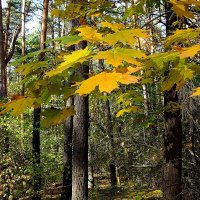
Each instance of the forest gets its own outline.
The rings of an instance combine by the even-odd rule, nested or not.
[[[0,158],[0,200],[148,200],[200,200],[200,116],[198,112],[200,105],[200,1],[194,0],[31,0],[0,0]]]

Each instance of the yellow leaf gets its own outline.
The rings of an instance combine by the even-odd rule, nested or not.
[[[101,23],[102,27],[108,27],[109,28],[115,32],[120,31],[118,30],[122,29],[126,27],[121,23],[114,23],[116,24],[107,22],[103,22]]]
[[[107,92],[109,93],[115,89],[119,87],[119,83],[125,84],[129,84],[138,82],[139,78],[139,77],[134,76],[129,74],[130,73],[125,73],[107,72],[102,72],[102,73],[95,75],[91,77],[86,80],[82,81],[78,90],[75,92],[81,95],[82,95],[91,93],[98,85],[100,92]]]
[[[127,49],[118,47],[111,50],[105,51],[103,51],[100,52],[92,58],[97,59],[104,59],[107,64],[110,64],[114,66],[115,67],[117,67],[122,64],[123,61],[130,63],[137,66],[142,66],[142,64],[134,58],[142,58],[147,56],[142,52],[138,50],[131,49]]]
[[[103,36],[103,41],[110,45],[114,45],[118,42],[120,41],[121,42],[124,44],[128,44],[133,45],[136,41],[136,37],[147,38],[149,37],[145,31],[141,29],[130,29],[128,30],[124,30],[116,31],[118,32],[111,34],[107,34],[104,38]]]
[[[176,30],[174,33],[174,34],[168,37],[165,44],[166,47],[170,47],[173,44],[177,44],[181,42],[182,43],[186,41],[198,38],[200,34],[200,28],[195,29],[189,28],[185,29],[179,30]]]
[[[170,1],[173,5],[173,9],[179,17],[194,18],[194,14],[190,11],[188,11],[188,9],[186,5],[185,6],[183,1],[172,0]]]
[[[116,115],[116,117],[119,117],[125,114],[126,113],[131,113],[131,112],[135,113],[139,111],[139,107],[137,106],[130,106],[132,107],[122,109],[119,111],[118,112]]]
[[[52,71],[47,72],[45,76],[51,77],[61,73],[65,70],[71,67],[75,64],[78,63],[82,63],[86,60],[91,56],[91,50],[90,50],[87,48],[83,49],[82,49],[72,52],[71,54],[63,55],[63,58],[64,62],[60,63],[57,67],[56,65],[56,69],[50,70]]]
[[[195,96],[199,96],[200,94],[200,87],[196,87],[198,88],[195,88],[195,92],[192,93],[191,97]]]
[[[82,40],[86,40],[90,42],[97,42],[101,41],[102,37],[102,35],[101,34],[97,32],[97,30],[88,26],[82,26],[77,29],[80,32],[79,35],[80,36],[84,39]]]
[[[18,116],[24,112],[26,108],[31,107],[32,107],[34,103],[36,100],[36,98],[20,96],[17,98],[16,98],[10,102],[7,103],[2,106],[3,108],[4,106],[4,110],[1,111],[0,114],[5,114],[6,112],[13,111],[10,113],[14,116]]]
[[[181,49],[180,58],[194,57],[200,50],[200,45],[195,45],[190,47],[184,48]]]

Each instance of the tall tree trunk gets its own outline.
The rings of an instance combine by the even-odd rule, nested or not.
[[[41,108],[39,107],[37,108],[35,108],[33,114],[33,125],[32,140],[32,144],[33,162],[33,187],[34,193],[32,199],[33,200],[41,200],[40,189],[41,191],[41,176],[40,159],[40,118]]]
[[[74,117],[73,138],[73,147],[72,168],[72,200],[87,200],[88,198],[88,136],[89,116],[88,111],[89,113],[88,104],[88,96],[85,97],[77,95],[74,100],[75,106],[76,114]],[[87,66],[83,66],[78,70],[78,74],[84,77],[85,79],[88,73],[89,69]]]
[[[106,125],[106,129],[108,137],[109,135],[111,149],[110,150],[110,162],[109,166],[110,170],[110,176],[111,186],[113,186],[113,187],[117,185],[117,179],[116,170],[115,155],[114,150],[115,152],[115,146],[113,133],[113,129],[112,118],[110,108],[110,103],[108,99],[106,100],[105,109]]]
[[[3,24],[2,7],[1,0],[0,1],[0,60],[1,80],[0,97],[1,98],[6,98],[7,96],[7,74],[6,67],[7,65],[5,60],[6,56],[6,52],[4,46],[5,48],[5,40],[3,28]],[[9,136],[8,138],[7,133],[3,133],[5,134],[4,145],[4,152],[7,153],[9,152]]]
[[[165,110],[164,113],[165,124],[164,147],[164,157],[165,161],[164,172],[164,200],[182,200],[182,185],[181,181],[182,165],[182,137],[181,110],[177,109],[176,111]],[[166,32],[167,36],[173,31],[175,27],[173,27],[174,23],[177,19],[176,15],[172,12],[171,5],[167,4],[166,7],[167,14],[166,19]],[[164,105],[165,107],[170,104],[168,103],[172,103],[179,104],[178,93],[176,90],[176,84],[168,91],[164,91]],[[169,71],[165,74],[169,76]]]
[[[33,158],[33,165],[34,171],[33,184],[34,194],[32,198],[32,200],[41,200],[41,196],[40,192],[41,188],[41,177],[40,158],[40,121],[41,107],[36,107],[38,108],[34,108],[33,117],[33,129],[32,138]],[[45,44],[47,35],[47,28],[48,12],[49,0],[43,0],[42,22],[42,27],[40,39],[40,48],[41,50],[46,48]],[[39,61],[43,61],[45,58],[45,54],[43,51],[39,56]]]
[[[76,95],[74,99],[74,103],[76,112],[76,114],[73,119],[73,131],[72,150],[73,148],[72,155],[72,200],[87,200],[88,198],[88,140],[89,118],[89,105],[88,96],[82,96]],[[88,78],[89,68],[89,66],[82,66],[76,71],[77,75],[86,79]],[[82,42],[74,47],[77,49],[83,49],[87,46],[87,42]],[[74,19],[73,21],[72,19],[72,27],[77,26],[79,25],[79,21],[78,19]],[[73,0],[70,2],[75,3],[79,3],[83,0]]]
[[[5,48],[5,40],[3,26],[3,22],[2,9],[2,5],[0,0],[0,57],[1,73],[1,86],[0,97],[2,98],[6,98],[7,96],[7,89],[5,87],[5,80],[8,79],[4,77],[7,76],[5,69],[6,69],[6,62],[5,60],[6,56],[6,52],[4,46]]]
[[[72,142],[73,124],[73,116],[71,116],[65,121],[64,126],[64,152],[63,159],[64,163],[63,180],[63,187],[61,196],[61,200],[71,200],[72,196]],[[73,106],[73,99],[74,98],[70,97],[67,102],[67,107]]]

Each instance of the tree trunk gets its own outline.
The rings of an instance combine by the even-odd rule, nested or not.
[[[41,191],[41,176],[40,159],[40,118],[41,108],[39,107],[34,109],[33,118],[33,124],[32,141],[32,145],[33,151],[32,149],[33,157],[33,187],[34,193],[32,199],[33,200],[41,200],[40,189]]]
[[[33,136],[32,140],[33,156],[33,166],[34,170],[33,183],[34,194],[32,198],[32,200],[41,200],[41,196],[40,192],[41,188],[41,177],[40,158],[40,121],[41,107],[36,107],[38,108],[34,108],[33,119]],[[42,27],[40,39],[40,48],[41,50],[46,48],[45,43],[46,42],[47,30],[48,10],[49,0],[43,0],[43,4],[42,21]],[[45,54],[44,52],[39,55],[39,61],[43,61],[45,58]]]
[[[91,145],[89,143],[88,148],[89,146],[88,155],[89,164],[88,167],[88,188],[93,188],[95,187],[94,176],[94,171],[93,156],[93,149]]]
[[[112,117],[111,118],[110,103],[108,99],[106,100],[105,109],[106,125],[107,135],[109,136],[111,149],[110,150],[110,162],[109,166],[110,170],[110,176],[111,186],[113,187],[117,185],[117,178],[116,171],[115,156],[115,152],[114,154],[115,148],[113,132]]]
[[[73,138],[73,147],[72,168],[72,200],[87,200],[88,198],[88,132],[89,116],[88,111],[89,113],[88,104],[88,96],[85,97],[77,95],[74,100],[75,106],[76,114],[74,117]],[[78,70],[78,74],[84,77],[85,78],[88,73],[89,69],[87,66],[83,66]]]
[[[65,127],[64,132],[64,152],[63,159],[64,163],[63,180],[63,187],[61,196],[61,200],[71,200],[72,196],[72,142],[73,124],[73,117],[71,116],[65,121],[64,126]],[[70,97],[67,102],[67,107],[73,106],[73,99],[74,98]]]
[[[1,73],[1,86],[0,97],[2,98],[6,98],[7,96],[7,89],[5,87],[5,80],[7,80],[7,77],[4,76],[7,76],[5,69],[6,69],[6,60],[5,62],[6,55],[5,48],[4,50],[5,44],[5,39],[4,35],[3,24],[2,9],[1,0],[0,1],[0,57]]]
[[[182,185],[181,181],[182,165],[182,135],[181,110],[177,109],[176,111],[165,110],[164,113],[165,124],[164,147],[164,157],[165,161],[164,172],[164,200],[182,200]],[[168,91],[164,91],[164,105],[165,107],[170,104],[168,103],[172,103],[179,104],[178,93],[176,90],[176,84]],[[171,9],[171,5],[167,4],[166,7],[167,14],[166,19],[166,31],[167,37],[174,29],[173,25],[177,18]],[[165,74],[169,76],[169,71]]]

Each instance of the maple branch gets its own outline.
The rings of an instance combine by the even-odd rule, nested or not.
[[[140,27],[141,28],[143,28],[148,25],[155,20],[160,18],[166,15],[166,13],[170,12],[168,11],[163,13],[159,15],[158,15],[152,19],[150,20]],[[159,22],[161,22],[160,19]]]
[[[165,14],[169,12],[170,11],[166,12],[165,12],[160,15],[159,15],[147,22],[142,26],[139,28],[143,28],[148,25],[155,20],[160,18],[161,17],[167,15]],[[159,19],[159,21],[160,21],[160,20]]]
[[[11,59],[14,53],[17,39],[21,30],[21,26],[23,25],[19,24],[18,24],[15,29],[13,33],[12,38],[9,49],[8,54],[6,57],[5,62],[8,63]],[[25,16],[27,16],[30,8],[31,2],[29,1],[25,11]]]

